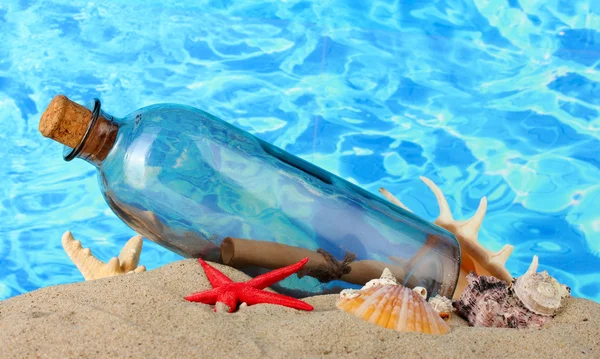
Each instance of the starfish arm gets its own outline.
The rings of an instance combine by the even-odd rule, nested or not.
[[[213,289],[205,291],[194,293],[188,296],[184,297],[185,300],[192,302],[198,302],[206,304],[215,304],[217,300],[221,293],[218,287]]]
[[[121,269],[125,273],[133,271],[137,268],[141,253],[142,250],[143,240],[141,235],[137,235],[131,238],[130,238],[121,251],[118,257]]]
[[[312,311],[313,307],[309,304],[297,299],[286,296],[281,294],[265,291],[248,286],[243,287],[237,294],[237,298],[241,301],[251,305],[264,303],[265,304],[273,304],[280,305],[300,310]]]
[[[211,266],[206,262],[200,258],[198,258],[198,262],[200,263],[203,268],[206,275],[209,281],[213,287],[218,287],[233,282],[232,280],[215,268]]]
[[[308,258],[305,258],[297,263],[296,263],[289,266],[283,267],[261,275],[254,278],[246,282],[248,285],[258,289],[263,289],[272,285],[280,281],[297,272],[308,262]]]
[[[234,312],[237,308],[238,304],[238,293],[235,289],[228,291],[226,291],[222,292],[219,296],[216,302],[220,302],[224,304],[228,307],[228,312],[230,313]],[[217,309],[216,305],[214,310],[216,313]]]

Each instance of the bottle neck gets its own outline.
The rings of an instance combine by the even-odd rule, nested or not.
[[[67,162],[77,157],[83,159],[96,166],[100,166],[114,145],[116,140],[119,128],[118,124],[113,119],[113,117],[101,111],[101,104],[98,99],[94,99],[91,116],[86,129],[82,137],[74,148],[65,147],[64,158]]]
[[[82,146],[80,151],[76,156],[96,166],[100,166],[110,151],[113,147],[117,137],[119,127],[112,119],[109,115],[110,120],[101,114],[95,124],[90,129],[89,136],[84,137],[82,141]]]

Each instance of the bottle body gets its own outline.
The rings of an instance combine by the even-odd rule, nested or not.
[[[136,111],[122,119],[113,119],[119,127],[115,142],[105,159],[97,164],[102,192],[111,209],[132,228],[149,239],[186,257],[199,257],[218,262],[223,262],[223,240],[228,237],[253,239],[243,256],[258,257],[265,248],[273,249],[266,262],[279,256],[279,248],[298,248],[326,254],[335,268],[348,252],[355,255],[355,262],[366,264],[378,274],[385,267],[393,268],[401,283],[425,286],[430,295],[439,294],[452,297],[460,267],[460,251],[458,243],[452,234],[376,196],[365,190],[263,141],[248,133],[197,109],[179,105],[154,105]],[[348,277],[348,268],[344,277],[340,274],[326,280],[317,276],[294,277],[281,282],[278,288],[304,295],[327,293],[350,287],[343,279]],[[260,262],[239,268],[252,275],[261,273]],[[373,276],[352,282],[357,286]],[[269,243],[281,245],[275,249]],[[366,271],[357,267],[351,271]]]

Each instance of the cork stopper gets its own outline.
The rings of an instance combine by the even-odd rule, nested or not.
[[[75,148],[83,138],[92,116],[92,112],[83,106],[72,101],[63,95],[57,95],[52,100],[42,115],[39,125],[39,130],[43,136],[50,138],[71,148]]]

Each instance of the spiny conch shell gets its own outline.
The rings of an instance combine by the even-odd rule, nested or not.
[[[489,276],[478,276],[471,272],[467,277],[468,284],[458,301],[454,302],[457,314],[466,319],[471,326],[526,329],[527,328],[540,328],[552,317],[539,315],[532,312],[523,306],[523,304],[513,293],[505,281]]]
[[[538,263],[538,257],[534,256],[531,265],[525,274],[515,280],[512,288],[515,294],[527,309],[539,315],[552,316],[556,314],[564,305],[565,301],[564,299],[570,296],[570,288],[560,283],[554,278],[550,276],[546,270],[536,274]]]
[[[425,177],[419,177],[433,192],[438,202],[440,209],[440,215],[433,223],[453,233],[459,242],[461,249],[461,271],[455,292],[454,299],[458,298],[467,285],[466,276],[472,271],[479,275],[487,275],[496,277],[506,282],[507,284],[511,282],[512,277],[504,265],[512,252],[514,247],[507,244],[499,251],[495,253],[487,249],[480,244],[477,239],[479,230],[486,212],[487,204],[487,198],[483,197],[477,210],[471,219],[464,221],[457,221],[453,217],[448,204],[442,192],[432,181]],[[388,200],[406,210],[411,211],[405,205],[384,188],[379,190]]]
[[[355,292],[352,298],[340,296],[336,304],[338,308],[364,320],[382,327],[392,329],[401,332],[420,332],[430,334],[445,334],[450,331],[450,327],[431,307],[422,297],[419,293],[401,285],[380,285],[366,288]]]
[[[62,235],[62,245],[68,255],[82,274],[85,280],[91,280],[123,274],[144,272],[146,270],[145,266],[138,266],[138,264],[142,248],[142,236],[138,235],[133,237],[125,244],[118,257],[114,257],[106,264],[99,260],[91,254],[90,248],[83,248],[80,241],[76,240],[69,230]]]

